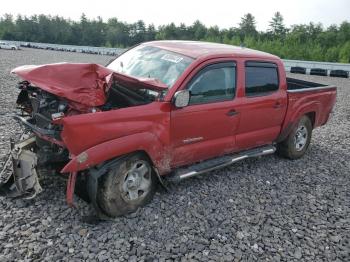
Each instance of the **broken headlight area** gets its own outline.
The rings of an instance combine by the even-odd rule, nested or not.
[[[54,127],[51,123],[53,118],[61,117],[68,113],[69,106],[67,101],[56,96],[41,89],[31,85],[28,81],[23,81],[19,83],[18,88],[21,90],[19,94],[16,102],[17,108],[21,110],[23,115],[27,116],[31,116],[36,122],[37,126],[44,128],[53,129]]]

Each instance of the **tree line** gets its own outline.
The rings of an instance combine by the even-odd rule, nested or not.
[[[197,40],[239,45],[272,53],[286,59],[308,60],[350,63],[350,23],[345,21],[339,25],[332,25],[325,29],[320,23],[299,24],[288,27],[284,24],[283,16],[277,11],[269,23],[268,31],[258,31],[256,27],[256,21],[253,15],[249,13],[243,16],[238,26],[227,29],[221,29],[217,26],[208,27],[199,21],[195,21],[192,25],[188,26],[182,23],[178,26],[173,23],[156,27],[152,24],[146,25],[144,21],[140,20],[134,23],[125,23],[113,17],[104,22],[101,17],[90,19],[82,14],[79,21],[73,21],[59,16],[35,15],[29,17],[20,15],[15,18],[8,13],[0,17],[0,39],[61,44],[116,47],[126,48],[145,41],[169,39],[190,40]]]

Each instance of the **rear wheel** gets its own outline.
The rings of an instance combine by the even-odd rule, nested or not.
[[[153,198],[155,191],[157,181],[154,174],[151,164],[145,156],[141,154],[135,154],[123,160],[114,168],[104,175],[100,184],[97,197],[97,203],[101,209],[107,216],[114,217],[125,215],[136,211],[140,207],[145,205]]]
[[[312,124],[309,117],[304,116],[299,120],[298,124],[292,131],[285,140],[278,144],[277,149],[277,153],[282,156],[291,159],[297,159],[303,156],[308,148],[311,140],[312,130]]]

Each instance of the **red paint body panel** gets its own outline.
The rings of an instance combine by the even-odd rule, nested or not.
[[[231,152],[236,148],[234,135],[239,123],[240,115],[232,116],[226,114],[235,107],[232,101],[222,102],[189,106],[185,108],[172,110],[171,117],[171,129],[172,157],[172,166],[177,166],[189,164],[227,153]],[[199,140],[192,142],[183,142],[189,139]]]
[[[283,126],[282,128],[286,128],[289,124],[294,122],[302,116],[308,113],[315,113],[315,119],[314,128],[326,124],[334,105],[336,101],[336,90],[333,86],[328,89],[320,90],[301,93],[288,93],[288,108]]]
[[[114,110],[109,111],[84,114],[64,118],[60,121],[63,125],[63,130],[61,134],[62,139],[71,153],[76,155],[96,145],[119,138],[145,132],[153,134],[163,143],[168,144],[169,136],[170,114],[170,103],[162,102],[154,102],[149,104],[138,106]]]
[[[183,73],[163,98],[146,105],[137,106],[100,112],[68,116],[57,121],[64,126],[60,136],[71,154],[72,159],[61,172],[74,172],[83,170],[122,155],[137,151],[145,151],[149,156],[161,175],[170,172],[173,168],[225,154],[272,143],[304,114],[315,113],[315,127],[325,124],[335,102],[336,91],[334,87],[320,90],[294,93],[287,92],[286,76],[282,62],[278,57],[249,49],[218,44],[183,41],[158,41],[143,44],[155,46],[195,58],[193,62]],[[183,108],[176,108],[171,101],[176,92],[185,88],[194,75],[202,68],[213,63],[231,61],[236,63],[236,93],[234,99],[229,101],[187,106]],[[245,65],[246,61],[261,61],[277,63],[279,78],[279,90],[263,96],[245,97]],[[165,87],[156,81],[135,79],[125,76],[117,76],[119,81],[132,88],[143,87],[148,87],[155,90],[161,90]],[[102,69],[101,74],[94,74],[95,79],[103,79],[111,73],[98,66]],[[89,105],[102,103],[105,97],[97,95],[98,99]],[[97,85],[88,85],[90,94],[100,93],[93,88]],[[231,116],[226,115],[229,110],[236,110],[238,114]],[[81,77],[83,72],[75,72]],[[72,98],[74,102],[80,99]],[[79,89],[84,87],[77,84]]]

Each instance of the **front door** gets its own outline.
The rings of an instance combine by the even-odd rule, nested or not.
[[[177,166],[184,165],[203,160],[230,152],[235,147],[234,134],[239,122],[239,115],[235,110],[236,78],[236,64],[233,62],[223,62],[209,65],[203,67],[195,73],[193,77],[185,84],[185,88],[189,90],[191,94],[190,102],[188,106],[183,108],[173,108],[171,115],[171,140],[173,148],[172,157],[172,167]]]

